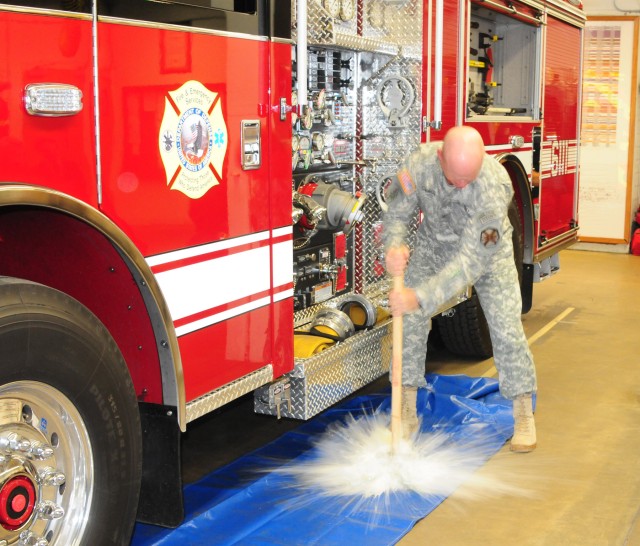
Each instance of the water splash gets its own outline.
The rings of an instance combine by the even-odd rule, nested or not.
[[[524,494],[523,490],[512,482],[509,476],[493,476],[486,473],[476,475],[476,471],[496,450],[496,436],[487,425],[468,423],[469,434],[455,440],[444,429],[421,433],[401,442],[396,452],[392,448],[389,414],[376,412],[356,419],[351,415],[343,422],[333,424],[317,439],[310,456],[280,468],[276,472],[294,478],[297,486],[327,497],[359,497],[363,499],[386,498],[391,495],[403,492],[410,492],[425,497],[446,497],[464,483],[463,497],[485,498],[489,495]]]

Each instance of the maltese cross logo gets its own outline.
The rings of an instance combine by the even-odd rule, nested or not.
[[[167,185],[171,190],[178,190],[194,200],[204,195],[213,187],[222,182],[222,171],[227,149],[227,130],[219,94],[211,91],[198,81],[188,81],[179,88],[169,92],[165,98],[165,110],[159,133],[159,150],[165,169]]]

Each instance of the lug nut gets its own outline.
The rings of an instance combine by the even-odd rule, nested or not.
[[[47,486],[59,486],[66,482],[66,478],[63,473],[59,472],[52,468],[48,467],[38,473],[39,483]]]
[[[38,517],[42,519],[49,520],[58,519],[64,516],[64,509],[51,501],[43,501],[36,504],[35,511]]]
[[[28,453],[31,449],[31,443],[28,439],[18,435],[15,433],[9,433],[8,435],[0,438],[0,449],[3,450],[13,452],[19,452]]]
[[[30,444],[30,454],[35,458],[40,460],[44,460],[49,458],[53,455],[54,451],[52,447],[46,444],[36,441]]]
[[[48,540],[45,539],[36,535],[30,530],[26,530],[20,533],[20,539],[16,546],[48,546],[49,544]]]

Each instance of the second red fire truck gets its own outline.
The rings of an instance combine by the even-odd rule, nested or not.
[[[558,271],[557,253],[577,236],[577,169],[583,11],[579,0],[314,0],[295,2],[268,0],[25,0],[0,4],[0,491],[0,544],[53,545],[127,543],[135,519],[174,527],[183,519],[178,440],[190,422],[241,396],[253,393],[256,412],[305,420],[387,372],[390,358],[390,322],[383,303],[388,289],[380,240],[386,179],[420,142],[440,140],[448,128],[462,123],[475,127],[512,178],[516,195],[512,215],[525,312],[532,304],[532,284]],[[471,288],[435,316],[438,331],[450,350],[481,357],[492,352],[481,310]]]

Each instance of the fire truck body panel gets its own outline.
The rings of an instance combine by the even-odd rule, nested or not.
[[[450,127],[464,123],[476,128],[482,136],[488,153],[495,155],[510,175],[515,192],[516,206],[510,217],[514,226],[514,247],[520,278],[524,313],[532,307],[533,283],[545,278],[559,269],[558,252],[577,239],[577,163],[579,78],[574,76],[581,63],[581,38],[584,16],[576,2],[530,0],[442,2],[432,0],[425,3],[424,35],[423,124],[426,141],[439,141]],[[451,313],[436,319],[446,347],[465,356],[489,356],[488,328],[473,294],[471,300],[460,305]],[[551,86],[551,77],[566,73],[568,79]]]
[[[262,141],[268,143],[266,121],[268,65],[268,41],[228,37],[171,29],[148,28],[112,20],[99,25],[100,132],[103,185],[101,209],[124,229],[145,256],[153,256],[179,249],[264,231],[269,227],[269,206],[251,208],[256,202],[269,203],[268,169],[266,163],[251,171],[243,171],[241,164],[241,124],[243,120],[260,120]],[[224,159],[219,173],[214,165],[193,172],[201,174],[202,182],[195,176],[179,184],[188,168],[178,163],[168,176],[157,151],[164,134],[160,134],[165,113],[170,116],[176,108],[179,115],[190,106],[189,97],[200,92],[199,86],[183,85],[192,81],[199,82],[214,95],[211,101],[192,104],[221,111],[221,127],[213,126],[212,146]],[[133,65],[121,61],[132,56],[131,44],[136,44]],[[176,105],[174,97],[182,97],[186,106]],[[170,62],[186,64],[181,67],[164,66]],[[187,157],[190,152],[185,152],[185,165],[191,166]],[[170,134],[167,146],[174,146]],[[193,121],[186,116],[184,123]],[[154,205],[143,207],[142,202]],[[155,160],[148,159],[152,152]]]
[[[278,83],[281,98],[290,96],[290,42],[270,42],[266,37],[217,31],[186,32],[182,29],[149,27],[132,20],[102,19],[98,26],[100,101],[101,184],[97,184],[92,69],[92,32],[90,15],[43,11],[37,15],[4,11],[5,58],[21,59],[11,64],[16,74],[7,73],[5,91],[8,103],[18,104],[26,85],[36,82],[61,82],[78,87],[83,97],[83,109],[78,115],[59,117],[26,116],[23,109],[8,108],[5,121],[7,150],[12,142],[37,142],[40,153],[27,162],[19,153],[5,153],[6,179],[49,186],[96,207],[99,194],[100,208],[148,258],[148,263],[161,285],[178,332],[181,360],[189,363],[186,372],[190,400],[273,362],[272,351],[278,351],[274,374],[279,375],[291,369],[292,311],[287,295],[291,288],[290,189],[287,184],[271,184],[270,175],[282,180],[290,178],[289,160],[274,162],[263,160],[290,148],[290,121],[278,119],[270,125],[269,78]],[[223,137],[228,147],[220,173],[214,172],[216,188],[196,200],[170,187],[160,160],[150,161],[157,149],[163,110],[170,92],[198,78],[219,91],[219,105],[229,133]],[[83,301],[108,325],[111,299],[91,295],[96,293],[61,281],[74,278],[57,267],[58,275],[30,271],[28,263],[15,252],[14,265],[2,273],[30,278],[61,289]],[[258,169],[244,170],[241,165],[242,121],[259,121],[262,162]],[[131,371],[140,400],[162,402],[156,355],[154,365]],[[162,375],[172,383],[183,380],[179,364],[175,364]],[[135,350],[147,350],[153,344],[140,342],[139,334]],[[38,41],[19,30],[35,27]],[[211,51],[218,52],[215,63],[207,62]],[[33,68],[24,65],[29,59],[40,60]],[[234,338],[233,346],[224,348],[224,340]],[[117,326],[109,329],[120,340]],[[272,134],[278,145],[270,149]],[[126,362],[140,362],[140,354]],[[276,329],[277,337],[263,335]],[[204,290],[213,283],[217,290]],[[257,31],[258,27],[238,26]]]
[[[291,273],[278,248],[286,244],[286,234],[271,231],[291,222],[282,212],[289,210],[290,192],[274,190],[270,164],[272,134],[287,122],[269,128],[269,69],[273,46],[265,37],[187,31],[183,29],[151,27],[110,19],[98,25],[101,121],[102,210],[122,227],[143,252],[165,295],[177,334],[183,364],[187,403],[267,365],[274,365],[277,376],[291,369],[293,360],[273,360],[275,311],[270,308],[272,301],[290,280],[281,272]],[[213,159],[203,171],[189,172],[189,157],[165,167],[155,153],[158,147],[174,145],[172,132],[182,120],[187,124],[199,118],[188,110],[195,106],[218,118],[208,130],[213,156],[219,149],[219,168]],[[257,126],[261,158],[256,168],[242,168],[244,128],[247,122]],[[288,346],[291,344],[291,313],[277,312],[279,330],[289,320]],[[131,56],[131,44],[136,44],[134,68],[121,60]],[[191,98],[208,91],[213,95],[200,103]],[[286,67],[280,79],[286,85]],[[274,209],[281,224],[274,224]]]
[[[0,24],[3,31],[0,40],[0,55],[7,60],[3,65],[1,97],[2,101],[0,140],[3,150],[3,180],[47,186],[96,206],[96,176],[92,70],[92,30],[90,18],[83,16],[54,16],[1,11]],[[48,82],[59,82],[74,86],[83,93],[83,109],[79,115],[60,117],[41,117],[27,115],[22,105],[26,86]]]
[[[580,28],[569,25],[551,16],[547,18],[546,35],[545,90],[543,110],[544,118],[543,122],[540,177],[538,251],[542,251],[545,244],[569,232],[574,233],[577,225],[577,203],[575,199],[577,192],[579,112],[579,101],[581,81],[581,63],[575,52],[581,50],[582,32]]]
[[[272,268],[273,302],[271,306],[273,330],[272,349],[273,377],[278,377],[291,370],[294,361],[293,348],[293,294],[292,261],[293,253],[291,177],[291,142],[292,138],[291,107],[292,72],[291,63],[292,42],[286,38],[290,37],[291,15],[284,8],[273,21],[274,33],[281,37],[270,41],[270,104],[273,115],[268,116],[270,137],[269,161],[270,207],[272,233],[271,260]],[[276,32],[282,26],[282,32]]]

